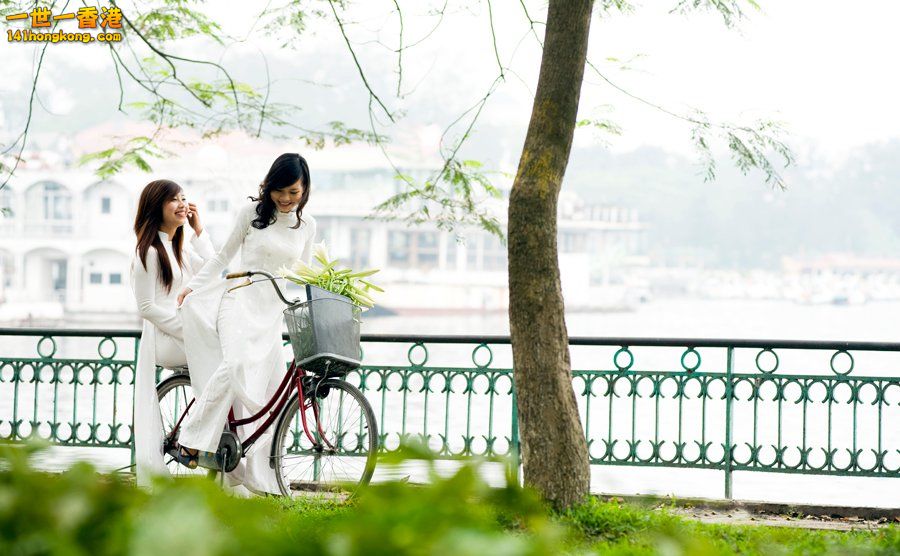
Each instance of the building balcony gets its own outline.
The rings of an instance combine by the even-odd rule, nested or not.
[[[24,234],[29,237],[68,237],[74,232],[74,222],[70,219],[68,220],[44,220],[26,221],[24,225]]]

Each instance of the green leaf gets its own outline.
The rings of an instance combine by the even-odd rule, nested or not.
[[[373,275],[380,271],[377,269],[372,269],[370,270],[364,271],[351,274],[350,277],[357,278],[361,278]]]
[[[283,267],[279,272],[284,278],[299,284],[312,284],[337,294],[344,295],[357,305],[367,308],[374,307],[374,300],[366,293],[369,288],[381,290],[370,283],[360,279],[361,277],[370,276],[379,270],[371,270],[354,273],[351,268],[338,268],[339,260],[329,260],[328,253],[320,246],[315,249],[314,260],[319,264],[318,268],[307,264],[302,261],[295,262],[292,268]]]

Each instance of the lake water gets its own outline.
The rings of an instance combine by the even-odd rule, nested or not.
[[[589,313],[573,313],[566,316],[569,336],[602,336],[730,338],[856,341],[900,341],[900,302],[881,302],[850,306],[826,305],[804,305],[783,301],[708,300],[681,299],[671,300],[662,299],[639,305],[633,312]],[[508,320],[505,313],[465,316],[399,316],[376,318],[364,322],[363,332],[371,333],[448,334],[509,334]]]
[[[884,302],[856,306],[802,305],[782,301],[658,300],[639,306],[636,311],[624,313],[576,313],[566,316],[570,336],[737,338],[855,341],[900,341],[900,303]],[[900,479],[823,477],[759,472],[735,472],[733,496],[740,499],[843,505],[900,507]],[[592,489],[596,492],[714,497],[723,496],[724,477],[722,471],[614,466],[593,466]],[[506,314],[474,314],[470,316],[398,316],[364,319],[363,333],[378,334],[508,335]],[[42,458],[42,465],[60,469],[73,459],[89,459],[105,470],[128,464],[128,452],[119,450],[56,449]],[[615,405],[616,437],[625,437],[632,426],[640,438],[652,437],[650,406],[639,406],[633,422],[631,404]],[[855,354],[854,375],[879,376],[900,376],[900,354]],[[781,354],[781,368],[798,373],[828,374],[829,353]],[[635,369],[677,370],[681,350],[635,351]],[[895,388],[884,416],[882,438],[885,447],[900,448],[900,393]],[[614,348],[572,349],[573,368],[609,368]],[[836,445],[848,444],[852,428],[849,407],[835,407],[833,428]],[[858,423],[860,448],[873,447],[873,408],[860,405]],[[405,360],[407,346],[367,348],[366,363]],[[436,424],[424,411],[420,400],[415,399],[409,404],[408,429],[418,433],[422,427]],[[734,439],[739,444],[749,437],[749,408],[735,405]],[[432,346],[428,365],[453,365],[460,354]],[[723,353],[703,350],[702,370],[722,370]],[[712,409],[708,415],[707,441],[719,441],[721,414]],[[735,372],[752,371],[756,351],[738,354]],[[785,408],[784,429],[800,429],[799,414],[794,406]],[[606,427],[606,405],[592,408],[591,426]],[[508,348],[496,348],[492,367],[509,368]],[[761,443],[767,443],[772,423],[760,417]],[[696,407],[686,409],[684,422],[696,425],[700,417]],[[447,401],[458,416],[466,400],[455,396]],[[474,408],[474,421],[487,416],[485,407]],[[395,408],[400,399],[386,398],[385,408]],[[487,474],[491,481],[499,481],[500,472],[496,468]],[[809,436],[813,444],[825,442],[812,431]],[[687,432],[686,442],[698,435],[696,427]],[[894,469],[900,450],[888,456]],[[9,404],[8,396],[0,392],[0,406]],[[399,422],[388,422],[385,428],[399,430]],[[799,438],[785,438],[785,444],[798,445]],[[808,415],[813,430],[819,414]],[[662,427],[672,434],[672,423],[663,423]],[[462,423],[450,424],[459,435]],[[28,348],[33,350],[34,339],[27,339]],[[6,337],[4,351],[13,344]],[[497,427],[509,426],[500,418]],[[404,470],[408,474],[417,475],[417,470]],[[382,400],[373,401],[379,411]]]

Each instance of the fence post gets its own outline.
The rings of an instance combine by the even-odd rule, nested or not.
[[[141,337],[135,338],[134,349],[133,367],[134,372],[132,374],[133,378],[132,383],[132,408],[131,431],[130,454],[130,464],[136,474],[135,442],[134,433],[134,414],[135,396],[137,380],[137,362]]]
[[[723,457],[725,458],[724,473],[725,471],[725,499],[732,499],[732,483],[733,461],[732,436],[733,402],[733,381],[734,347],[728,347],[727,352],[725,392],[726,403],[725,412],[725,448]]]
[[[513,379],[512,384],[511,424],[510,446],[511,456],[511,475],[514,476],[518,485],[522,484],[520,472],[521,472],[518,414],[516,390]]]

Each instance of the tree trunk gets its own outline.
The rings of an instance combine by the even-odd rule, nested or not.
[[[558,196],[570,153],[586,59],[592,0],[550,0],[541,68],[529,127],[509,203],[508,218],[509,282],[509,312],[522,458],[525,483],[536,488],[556,509],[564,509],[582,501],[589,491],[590,475],[588,452],[573,387],[558,260],[557,239],[557,212]]]

